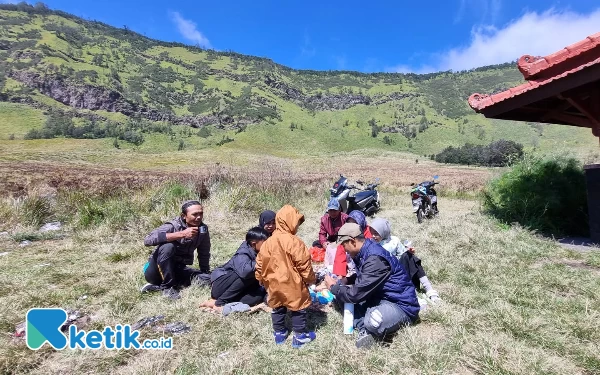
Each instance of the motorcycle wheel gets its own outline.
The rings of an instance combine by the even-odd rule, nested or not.
[[[416,214],[417,218],[417,220],[419,224],[423,222],[423,210],[420,208],[419,208]]]

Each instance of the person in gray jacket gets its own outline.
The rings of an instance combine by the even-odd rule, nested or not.
[[[209,265],[211,244],[207,226],[203,222],[203,207],[199,201],[186,201],[181,208],[181,215],[173,220],[162,225],[151,232],[144,240],[145,246],[157,246],[149,258],[148,265],[143,273],[148,284],[141,288],[142,292],[162,290],[164,295],[177,300],[180,296],[178,290],[182,287],[190,286],[193,278],[205,284],[210,284],[210,270]],[[199,269],[194,269],[186,266],[194,264],[194,250],[197,251]]]

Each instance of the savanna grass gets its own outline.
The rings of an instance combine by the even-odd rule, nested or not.
[[[78,226],[78,211],[90,202],[59,191],[57,197],[72,215],[66,225],[71,232],[68,238],[37,242],[21,252],[14,242],[8,255],[0,258],[0,331],[0,371],[4,373],[106,373],[137,374],[172,373],[335,374],[363,373],[484,374],[494,373],[537,374],[598,374],[600,290],[600,281],[594,270],[572,267],[568,260],[594,265],[597,260],[595,255],[564,250],[550,240],[538,238],[523,228],[504,226],[480,213],[476,202],[442,197],[439,202],[441,216],[421,225],[417,224],[407,196],[389,191],[379,216],[390,219],[394,235],[411,239],[435,288],[440,292],[444,303],[422,313],[420,323],[400,331],[389,345],[362,352],[354,348],[354,337],[342,334],[342,316],[335,311],[309,314],[309,326],[317,331],[317,340],[301,350],[292,349],[289,342],[282,346],[273,345],[270,314],[237,315],[226,318],[198,311],[198,304],[209,297],[211,291],[198,285],[185,289],[181,300],[173,303],[157,294],[140,294],[138,289],[144,282],[141,269],[151,249],[142,245],[143,236],[156,225],[177,215],[181,200],[196,198],[195,185],[175,183],[111,195],[87,196],[106,214],[92,226]],[[9,335],[30,307],[73,307],[92,316],[90,329],[134,322],[144,317],[162,314],[168,322],[182,321],[191,325],[192,333],[173,338],[175,349],[170,352],[124,351],[29,351],[22,342],[13,342]],[[307,217],[298,234],[308,244],[316,238],[325,202],[321,189],[327,187],[315,182],[315,187],[291,184],[284,190],[275,186],[251,184],[258,175],[238,180],[225,178],[207,184],[210,194],[203,202],[212,241],[211,268],[223,264],[237,249],[246,230],[257,223],[259,211],[266,204],[293,203]],[[137,208],[135,213],[116,214],[115,201]],[[157,337],[156,333],[144,329],[142,338]],[[260,194],[271,195],[270,199],[260,199]]]

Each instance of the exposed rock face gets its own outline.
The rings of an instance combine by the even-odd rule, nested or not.
[[[69,106],[77,109],[100,110],[111,112],[118,112],[128,116],[140,116],[152,121],[163,121],[178,125],[186,125],[198,128],[210,124],[216,124],[220,127],[225,128],[235,123],[234,119],[229,116],[218,117],[213,115],[177,116],[171,112],[137,105],[123,97],[119,92],[100,87],[84,84],[74,84],[62,77],[44,76],[38,73],[27,71],[15,71],[11,73],[11,77],[31,88],[37,89],[41,93]],[[236,122],[243,124],[258,122],[258,119],[242,118]],[[96,119],[106,119],[100,116]],[[22,98],[27,100],[31,98]]]
[[[330,94],[306,95],[301,91],[267,74],[264,79],[264,83],[270,88],[279,96],[287,100],[292,101],[305,108],[316,110],[344,110],[357,105],[374,105],[382,104],[391,101],[419,95],[411,93],[395,92],[389,94],[377,96],[373,98],[367,95],[361,94]]]
[[[60,77],[53,77],[43,76],[38,73],[27,71],[13,71],[10,76],[31,88],[37,89],[41,93],[69,106],[80,109],[99,110],[103,110],[111,112],[118,112],[128,115],[132,115],[137,112],[136,106],[123,98],[120,93],[103,88],[87,85],[73,85]]]
[[[142,117],[152,121],[160,121],[169,122],[175,125],[185,125],[198,128],[210,124],[216,124],[220,128],[234,128],[244,125],[261,122],[262,118],[252,117],[235,117],[224,115],[199,115],[177,116],[168,108],[153,108],[139,104],[125,97],[117,90],[74,81],[59,75],[46,75],[33,71],[11,71],[10,77],[37,91],[75,109],[99,110],[122,113],[127,116]],[[337,110],[344,110],[357,105],[378,105],[394,100],[399,100],[416,94],[398,92],[372,97],[362,94],[326,94],[308,95],[271,75],[266,75],[263,79],[263,84],[274,93],[286,100],[291,101],[307,109],[316,111]],[[169,92],[166,97],[173,103],[190,103],[201,99],[193,97],[189,94]],[[266,98],[259,96],[252,96],[254,102],[265,107],[272,107]],[[17,98],[0,98],[0,100],[6,100],[17,101]],[[94,119],[105,119],[100,115]],[[32,100],[26,97],[22,100]],[[83,116],[92,118],[88,114]]]

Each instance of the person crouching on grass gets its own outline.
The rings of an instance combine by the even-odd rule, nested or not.
[[[216,308],[218,311],[224,305],[235,302],[240,302],[249,306],[254,306],[263,302],[266,293],[263,287],[261,287],[255,277],[255,271],[256,257],[265,241],[269,238],[269,233],[261,227],[253,227],[247,233],[245,239],[230,260],[222,266],[217,268],[212,272],[211,277],[212,284],[211,289],[211,299],[201,304],[200,307]]]
[[[420,308],[418,303],[414,286],[399,260],[378,244],[369,239],[365,239],[363,231],[359,225],[354,223],[346,223],[339,229],[337,241],[353,259],[356,266],[356,274],[345,284],[329,275],[325,276],[325,284],[339,303],[354,303],[354,325],[359,334],[355,344],[359,348],[367,348],[373,345],[376,340],[380,340],[404,327],[417,321]]]
[[[145,279],[148,283],[141,288],[141,292],[162,290],[164,295],[172,299],[180,299],[179,288],[190,286],[194,279],[206,284],[210,282],[210,271],[209,264],[211,244],[207,226],[203,222],[203,207],[199,201],[187,201],[182,205],[180,216],[162,225],[151,232],[144,240],[144,246],[157,246],[150,256],[144,272]],[[197,251],[199,269],[194,269],[186,266],[194,263],[194,250]]]
[[[307,309],[311,304],[311,298],[307,287],[316,281],[308,248],[300,238],[296,236],[298,228],[304,221],[304,216],[295,208],[289,205],[284,205],[276,214],[276,228],[272,235],[262,246],[256,260],[256,279],[267,289],[267,305],[272,308],[272,320],[275,343],[279,345],[284,343],[290,333],[285,325],[285,318],[288,310],[291,310],[293,333],[292,347],[299,348],[316,339],[316,333],[307,329]]]

